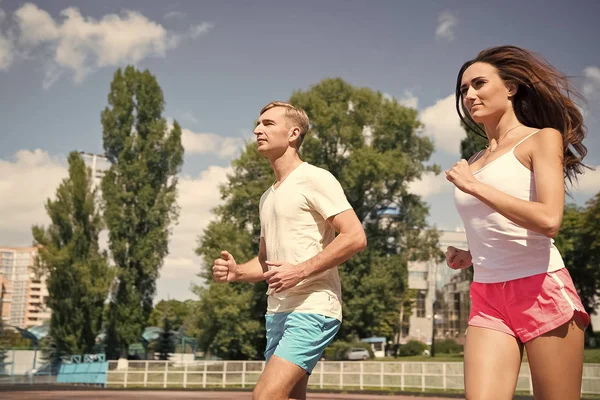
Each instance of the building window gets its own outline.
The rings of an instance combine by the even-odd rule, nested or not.
[[[416,316],[419,318],[425,318],[426,314],[426,294],[424,291],[420,291],[417,293],[416,304]]]
[[[457,293],[454,294],[454,308],[458,319],[461,315],[461,294],[457,292]]]

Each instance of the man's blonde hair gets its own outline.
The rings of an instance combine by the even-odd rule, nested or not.
[[[310,122],[308,117],[305,111],[292,105],[292,104],[285,102],[277,101],[273,101],[263,107],[259,115],[261,115],[267,111],[273,108],[278,107],[282,107],[286,109],[285,116],[292,124],[300,129],[300,134],[296,142],[296,149],[299,149],[308,130]]]

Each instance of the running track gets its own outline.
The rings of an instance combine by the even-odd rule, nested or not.
[[[20,390],[10,392],[0,391],[0,398],[15,400],[54,400],[65,399],[70,400],[77,399],[94,400],[92,399],[105,400],[137,400],[142,399],[146,400],[163,399],[173,400],[194,399],[227,400],[251,400],[251,392],[228,392],[220,391],[216,392],[198,391],[146,391],[138,390],[134,391],[116,390],[99,391],[83,390],[71,390],[59,391],[55,390],[45,391],[24,391]],[[309,393],[306,400],[420,400],[434,400],[449,399],[446,397],[418,397],[398,395],[347,394]]]

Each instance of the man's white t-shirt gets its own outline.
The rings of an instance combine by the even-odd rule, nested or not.
[[[276,189],[272,186],[261,196],[260,205],[261,237],[264,237],[268,261],[279,261],[297,265],[315,256],[335,239],[335,230],[326,219],[352,208],[348,201],[340,184],[330,172],[307,163],[303,162],[286,177]],[[294,287],[279,293],[267,290],[268,300],[267,313],[301,312],[320,314],[342,320],[342,299],[340,279],[337,266],[301,281]]]

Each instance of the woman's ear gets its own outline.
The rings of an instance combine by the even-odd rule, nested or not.
[[[514,82],[508,82],[506,83],[506,87],[508,90],[508,96],[510,97],[514,97],[516,94],[518,89],[518,85]]]

